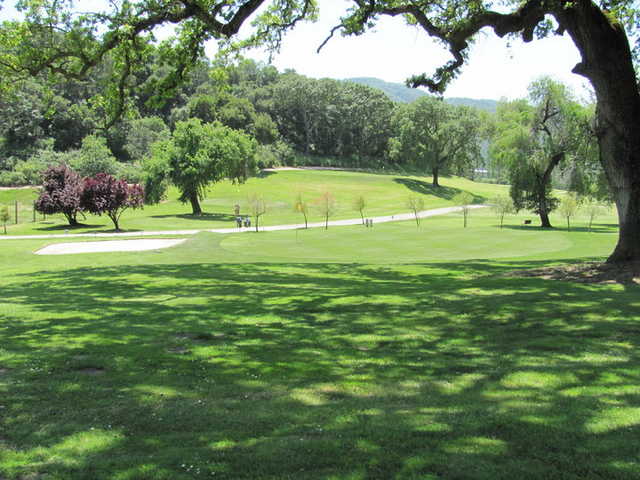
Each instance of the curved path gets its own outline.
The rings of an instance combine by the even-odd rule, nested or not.
[[[146,231],[111,233],[50,234],[36,235],[18,235],[10,236],[0,235],[0,240],[71,238],[129,237],[169,235],[193,235],[203,232],[209,232],[225,234],[251,231],[255,231],[255,227],[229,228],[183,230]],[[385,222],[414,220],[414,213],[404,213],[393,215],[370,217],[374,225]],[[462,207],[456,206],[422,211],[417,213],[419,218],[424,218],[462,211]],[[294,230],[302,228],[306,225],[302,224],[295,224],[268,226],[260,226],[257,230],[262,231]],[[329,220],[329,226],[337,226],[358,225],[362,223],[361,218],[356,219],[336,220]],[[325,227],[325,222],[309,222],[308,228]],[[487,205],[469,205],[469,209],[485,208]]]

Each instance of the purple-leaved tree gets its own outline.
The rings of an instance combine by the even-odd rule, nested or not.
[[[62,213],[66,218],[70,226],[74,226],[78,224],[77,219],[77,214],[82,210],[80,204],[80,198],[82,193],[83,185],[81,177],[67,165],[48,166],[43,175],[43,187],[38,198],[35,203],[35,210],[43,214],[55,214]]]
[[[142,208],[144,201],[144,189],[139,185],[128,185],[125,179],[119,180],[109,174],[103,173],[99,173],[92,177],[84,179],[84,186],[81,197],[81,205],[83,209],[93,214],[99,215],[106,214],[112,221],[116,231],[120,231],[119,220],[123,212],[129,208]]]

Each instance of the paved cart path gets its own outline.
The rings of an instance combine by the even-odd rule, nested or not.
[[[193,235],[203,232],[210,232],[224,234],[255,231],[255,227],[246,227],[236,228],[223,228],[188,230],[143,231],[111,233],[84,233],[74,234],[70,233],[60,234],[16,235],[0,235],[0,240],[45,239],[66,238],[112,238],[169,235]],[[413,213],[402,213],[392,215],[372,217],[368,217],[373,221],[373,225],[386,222],[411,220],[415,218]],[[422,211],[417,213],[419,218],[424,218],[458,212],[462,210],[462,206],[454,206]],[[269,226],[259,226],[259,231],[269,231],[292,230],[304,228],[304,223]],[[329,220],[329,226],[337,226],[358,225],[362,223],[361,218],[341,220]],[[325,226],[325,222],[309,222],[308,228],[317,228]],[[469,205],[470,209],[486,208],[486,205]]]

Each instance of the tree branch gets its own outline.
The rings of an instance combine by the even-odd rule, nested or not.
[[[485,10],[470,14],[465,18],[452,26],[449,22],[447,30],[435,24],[428,16],[432,4],[422,7],[413,3],[391,7],[381,8],[377,10],[371,8],[371,3],[366,4],[361,0],[356,0],[361,9],[351,15],[352,19],[359,15],[358,22],[363,25],[376,14],[395,16],[401,15],[413,18],[427,34],[442,41],[448,45],[453,60],[438,68],[432,77],[428,77],[424,74],[410,78],[408,82],[412,87],[425,86],[437,93],[442,93],[450,81],[455,77],[465,61],[465,51],[469,46],[468,41],[483,28],[489,27],[500,37],[510,34],[520,32],[524,42],[532,41],[536,27],[552,9],[539,0],[529,0],[514,12],[506,14]]]

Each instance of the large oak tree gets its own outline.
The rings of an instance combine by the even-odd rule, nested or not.
[[[456,166],[461,169],[475,158],[480,156],[481,127],[480,118],[475,109],[468,107],[451,105],[435,97],[422,97],[412,103],[400,106],[393,118],[395,136],[390,139],[390,157],[399,163],[407,163],[431,172],[433,187],[439,187],[439,174],[448,173]]]
[[[499,2],[477,0],[354,0],[351,9],[334,30],[355,35],[375,25],[380,16],[402,16],[448,46],[453,59],[435,71],[434,76],[420,75],[409,80],[413,86],[423,85],[441,93],[461,69],[467,57],[469,44],[482,29],[492,29],[498,36],[519,35],[526,41],[554,33],[568,35],[580,52],[581,60],[572,71],[588,79],[594,89],[597,101],[597,130],[601,161],[617,205],[620,225],[619,241],[608,261],[615,262],[640,260],[640,107],[640,97],[627,32],[637,28],[637,3],[632,0],[533,0]],[[170,24],[179,25],[176,39],[163,44],[160,55],[162,61],[173,66],[168,75],[157,80],[157,90],[162,91],[179,83],[202,55],[204,42],[211,39],[225,40],[235,37],[244,23],[256,19],[254,31],[244,43],[278,44],[284,32],[302,19],[315,17],[315,2],[310,0],[142,0],[135,2],[124,0],[110,2],[110,11],[74,13],[71,0],[25,0],[21,3],[26,9],[26,22],[5,23],[0,34],[0,77],[36,74],[44,71],[71,77],[81,77],[108,56],[113,63],[113,81],[102,97],[119,99],[104,111],[117,116],[123,109],[130,78],[144,56],[148,38],[156,28]]]
[[[194,118],[183,122],[178,122],[171,138],[154,144],[151,157],[145,160],[147,203],[155,203],[163,197],[168,181],[174,184],[181,192],[179,199],[184,203],[190,202],[193,215],[202,215],[200,200],[204,199],[209,186],[226,178],[236,182],[244,182],[255,170],[256,140],[243,132],[234,130],[219,123],[203,123],[198,119]]]

